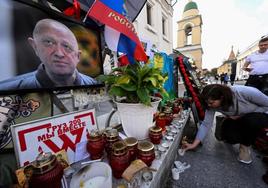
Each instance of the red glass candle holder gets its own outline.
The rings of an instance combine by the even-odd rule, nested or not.
[[[149,167],[151,166],[152,162],[155,158],[154,146],[153,143],[152,143],[148,141],[142,141],[138,143],[138,153],[137,158],[141,160]]]
[[[166,118],[164,113],[160,113],[158,117],[156,119],[156,126],[161,127],[162,128],[162,132],[165,132],[166,130],[165,125],[166,127],[167,122],[166,124]]]
[[[43,153],[42,155],[41,153],[33,163],[32,168],[32,175],[29,181],[29,187],[32,188],[37,188],[35,187],[42,188],[52,187],[55,188],[61,188],[61,180],[63,176],[63,168],[57,160],[55,155],[53,155],[50,153]]]
[[[127,137],[129,138],[124,139],[125,144],[126,143],[129,155],[129,158],[130,162],[136,159],[137,155],[137,150],[138,140],[136,138],[132,137]]]
[[[130,164],[129,155],[126,144],[125,145],[124,141],[119,141],[113,144],[113,149],[109,159],[109,162],[112,169],[113,175],[114,177],[118,179],[121,178],[122,175],[125,170],[129,165]]]
[[[155,127],[151,127],[149,130],[149,135],[150,141],[154,144],[160,144],[162,137],[162,128],[157,126],[153,126]]]
[[[173,119],[173,117],[172,108],[170,107],[165,107],[164,112],[166,120],[166,126],[170,125]]]
[[[112,148],[113,144],[117,142],[118,140],[119,142],[119,134],[117,130],[116,129],[112,129],[106,132],[105,133],[105,150],[107,154],[108,159],[109,158],[111,154],[112,150]]]
[[[170,125],[173,120],[173,114],[172,113],[170,114],[166,114],[165,118],[166,116],[166,126]]]
[[[174,105],[173,108],[173,112],[174,114],[178,114],[180,112],[181,108],[179,105]]]
[[[90,134],[87,145],[87,150],[89,153],[92,160],[100,159],[103,155],[103,153],[105,145],[103,136],[99,133],[99,132],[95,131],[91,133]]]

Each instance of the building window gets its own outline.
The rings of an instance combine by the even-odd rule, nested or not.
[[[166,26],[166,20],[163,16],[162,19],[162,34],[166,36],[167,35]]]
[[[191,26],[187,26],[185,30],[186,41],[186,45],[192,45],[192,27]]]
[[[146,5],[147,13],[147,24],[151,25],[152,27],[152,6],[148,4]]]

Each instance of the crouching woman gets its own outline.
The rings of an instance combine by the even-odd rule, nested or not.
[[[220,112],[225,115],[227,119],[224,122],[222,126],[222,138],[227,142],[233,144],[240,144],[238,160],[243,163],[250,164],[252,161],[250,154],[249,146],[254,142],[258,133],[263,126],[268,126],[268,97],[256,88],[245,86],[238,86],[238,85],[230,87],[224,85],[216,84],[206,85],[203,90],[201,94],[201,98],[204,102],[204,106],[206,109],[205,114],[205,118],[201,124],[196,136],[195,140],[191,143],[185,143],[183,147],[185,151],[193,149],[197,147],[204,139],[208,132],[212,128],[215,112]]]

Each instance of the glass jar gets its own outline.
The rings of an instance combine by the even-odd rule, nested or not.
[[[100,159],[103,155],[104,147],[104,139],[102,135],[99,131],[95,130],[90,133],[87,145],[87,150],[89,153],[92,160]]]
[[[114,143],[112,147],[112,151],[109,160],[109,162],[113,172],[113,176],[116,178],[121,178],[122,175],[125,170],[129,165],[130,163],[129,156],[127,148],[127,146],[124,141],[118,141]]]
[[[126,143],[129,154],[129,158],[131,162],[132,161],[136,159],[137,155],[137,150],[138,140],[136,138],[132,137],[127,137],[129,138],[124,139],[125,144]]]
[[[108,159],[109,158],[112,151],[112,147],[115,142],[119,141],[119,134],[117,130],[115,129],[111,129],[107,131],[105,131],[104,136],[105,134],[104,138],[105,136],[105,148],[107,155]]]
[[[176,102],[173,104],[173,109],[172,109],[174,114],[177,114],[181,111],[182,107],[181,108],[180,103]]]
[[[164,111],[165,116],[166,120],[166,126],[170,125],[173,119],[173,117],[172,108],[170,107],[166,107]]]
[[[152,142],[148,141],[142,141],[138,143],[138,154],[137,158],[140,159],[149,167],[151,166],[152,162],[155,158],[154,146]]]
[[[162,128],[162,132],[165,132],[166,130],[166,117],[164,113],[160,113],[156,119],[156,126],[157,126]]]
[[[57,160],[55,155],[53,155],[49,152],[50,153],[40,153],[32,164],[32,175],[29,182],[29,187],[32,188],[37,188],[35,187],[42,188],[52,187],[55,188],[61,188],[61,180],[63,176],[63,168]]]
[[[160,144],[162,137],[162,128],[157,126],[154,126],[150,128],[149,131],[149,135],[150,141],[154,144]]]

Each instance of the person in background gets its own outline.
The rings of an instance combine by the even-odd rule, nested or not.
[[[224,76],[224,84],[227,85],[229,80],[229,77],[227,73],[225,73]]]
[[[219,76],[217,73],[214,77],[216,84],[218,84]]]
[[[236,74],[235,73],[231,73],[230,78],[230,82],[232,86],[234,85]]]
[[[215,112],[220,112],[227,117],[222,126],[222,137],[227,143],[234,144],[240,144],[239,151],[238,159],[240,162],[248,164],[252,162],[249,145],[250,146],[256,137],[257,132],[259,131],[262,126],[268,126],[266,122],[268,122],[268,97],[261,92],[257,89],[252,87],[238,85],[229,87],[225,85],[216,84],[212,84],[204,87],[201,94],[201,98],[204,102],[204,106],[206,110],[204,119],[200,126],[195,139],[192,143],[185,143],[182,147],[186,150],[184,151],[195,149],[205,138],[208,132],[212,128]]]
[[[73,33],[68,27],[61,23],[55,20],[49,19],[43,19],[38,21],[33,31],[33,38],[29,36],[28,40],[33,49],[35,53],[39,58],[41,62],[37,70],[33,72],[24,74],[10,79],[6,80],[0,82],[0,86],[1,90],[25,89],[44,88],[51,88],[58,87],[69,86],[92,85],[97,83],[96,80],[88,76],[78,72],[76,67],[80,59],[81,52],[78,48],[78,44],[76,39]]]
[[[258,89],[267,95],[268,95],[268,49],[267,51],[268,45],[268,37],[267,37],[260,39],[259,44],[258,42],[259,50],[248,56],[247,55],[246,61],[242,69],[245,71],[249,72],[249,77],[245,85],[254,87]]]
[[[220,75],[220,79],[222,85],[224,82],[225,73],[221,73]]]

